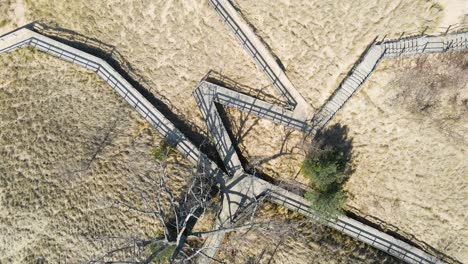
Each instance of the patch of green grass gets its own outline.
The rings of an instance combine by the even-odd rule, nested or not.
[[[170,263],[171,257],[174,252],[175,248],[176,250],[176,245],[170,245],[156,256],[153,260],[152,263],[156,263],[160,264],[165,263]]]
[[[174,155],[176,155],[176,151],[174,149],[166,140],[162,140],[159,145],[158,147],[152,149],[150,155],[160,162],[164,162],[165,161],[170,157]]]

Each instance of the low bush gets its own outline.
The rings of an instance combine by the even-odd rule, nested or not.
[[[334,218],[343,213],[343,207],[345,206],[347,198],[347,194],[343,190],[339,190],[330,192],[323,192],[314,190],[306,193],[305,198],[311,202],[311,209],[319,214],[320,217],[327,219]]]
[[[333,185],[342,183],[346,178],[346,174],[345,167],[341,166],[337,160],[341,158],[339,153],[335,156],[328,154],[323,154],[319,156],[310,156],[303,162],[302,169],[304,175],[309,178],[316,188],[325,191],[333,187]]]

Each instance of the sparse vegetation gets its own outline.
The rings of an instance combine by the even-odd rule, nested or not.
[[[370,215],[397,227],[404,232],[417,235],[419,239],[441,251],[460,260],[468,259],[466,246],[462,241],[454,238],[468,234],[464,226],[466,215],[462,201],[466,200],[463,192],[454,191],[466,187],[466,177],[468,169],[466,158],[468,127],[468,99],[468,72],[463,68],[468,60],[468,52],[451,52],[443,54],[428,54],[410,58],[403,58],[396,60],[384,60],[372,77],[369,83],[362,88],[363,93],[358,93],[346,106],[346,110],[337,115],[336,121],[348,125],[353,132],[353,152],[358,154],[353,156],[354,174],[346,184],[346,189],[353,197],[346,203],[360,211],[360,215]],[[427,232],[427,226],[431,226],[431,232]]]
[[[457,142],[466,141],[466,134],[468,131],[464,125],[464,120],[468,111],[468,98],[467,94],[468,88],[465,84],[468,82],[468,76],[465,72],[468,61],[468,54],[451,53],[451,54],[428,56],[428,55],[420,57],[414,60],[414,64],[399,62],[400,66],[398,77],[391,84],[392,86],[401,87],[396,94],[391,102],[392,106],[400,107],[414,115],[436,126],[450,140]],[[437,63],[443,63],[447,67],[436,67]]]
[[[1,24],[6,21],[7,23],[9,20],[8,18],[7,20],[8,14],[8,12],[11,6],[12,2],[13,1],[7,0],[2,0],[1,4],[0,5],[0,17],[3,19],[0,19],[0,27],[4,25]]]
[[[172,255],[176,248],[176,245],[170,245],[165,249],[154,259],[153,259],[152,263],[170,263],[170,260]]]
[[[135,239],[149,240],[155,235],[153,231],[163,229],[150,215],[144,215],[115,206],[115,201],[143,204],[141,196],[154,198],[160,192],[158,185],[148,185],[160,171],[160,165],[148,154],[162,139],[153,129],[140,127],[145,121],[136,113],[114,92],[94,74],[87,74],[79,68],[46,54],[28,49],[22,49],[0,56],[0,68],[4,81],[0,94],[2,102],[0,141],[0,191],[4,196],[0,205],[0,227],[1,239],[10,243],[0,243],[0,263],[40,263],[41,259],[46,263],[87,263],[98,256],[105,254],[109,248],[131,242]],[[189,177],[188,169],[194,168],[181,158],[174,167],[173,160],[168,161],[168,189],[179,190],[185,186]],[[60,82],[50,80],[60,75]],[[35,243],[23,246],[34,239]],[[139,192],[134,192],[137,185]]]
[[[157,160],[161,162],[165,161],[170,157],[176,155],[176,151],[173,148],[169,143],[168,141],[163,139],[164,140],[161,140],[159,145],[151,150],[151,156],[155,158]]]
[[[302,173],[311,180],[312,190],[306,193],[305,196],[311,203],[311,209],[318,213],[322,218],[326,219],[335,217],[342,213],[343,207],[346,205],[347,193],[341,188],[351,172],[347,164],[350,158],[351,145],[351,141],[346,138],[347,128],[335,125],[323,133],[319,134],[313,142],[305,159],[302,165]]]
[[[198,12],[188,12],[195,13],[196,17],[200,17],[204,19],[200,24],[198,20],[193,19],[189,14],[177,15],[181,12],[172,12],[172,10],[182,10],[179,6],[174,7],[170,7],[169,4],[163,3],[167,8],[161,8],[148,5],[145,1],[140,4],[134,3],[129,4],[130,6],[111,5],[112,9],[112,17],[108,12],[109,8],[107,3],[103,3],[102,6],[90,5],[85,2],[81,3],[79,8],[75,8],[75,3],[71,2],[62,2],[66,4],[55,2],[52,6],[48,0],[42,2],[49,3],[42,6],[45,8],[38,8],[32,17],[45,17],[49,18],[50,23],[56,23],[62,26],[72,27],[82,32],[96,36],[105,35],[106,41],[113,43],[124,43],[119,45],[129,52],[128,56],[132,58],[133,62],[142,62],[144,66],[136,66],[144,70],[147,76],[150,76],[162,86],[152,92],[159,90],[163,91],[163,97],[168,93],[168,98],[175,102],[173,109],[181,108],[180,112],[183,114],[189,114],[188,117],[193,118],[191,114],[193,103],[190,104],[185,100],[187,92],[181,89],[164,89],[168,87],[190,87],[185,83],[193,82],[192,76],[196,76],[198,81],[200,72],[204,72],[205,68],[219,67],[215,63],[204,58],[211,58],[210,54],[204,53],[204,49],[200,48],[197,54],[201,54],[201,59],[198,57],[185,56],[189,53],[179,52],[183,49],[177,46],[178,42],[183,47],[189,47],[192,49],[198,49],[198,46],[187,45],[186,40],[192,40],[191,36],[182,35],[186,32],[193,32],[192,34],[196,36],[205,36],[202,41],[197,42],[207,47],[207,49],[215,51],[217,56],[213,59],[221,65],[223,70],[228,67],[228,71],[236,72],[238,68],[229,69],[230,65],[235,65],[237,68],[241,63],[234,63],[231,59],[226,56],[222,56],[221,49],[215,49],[203,42],[204,39],[214,43],[220,43],[225,49],[229,50],[228,54],[232,53],[228,43],[221,40],[215,42],[211,41],[211,38],[199,30],[195,25],[208,23],[209,29],[213,28],[217,29],[216,24],[222,24],[211,19],[207,20],[204,12],[204,8],[195,9]],[[114,168],[120,169],[130,175],[125,175],[124,180],[134,175],[139,180],[148,178],[152,176],[152,172],[144,173],[140,173],[139,169],[148,167],[146,163],[142,165],[139,159],[129,161],[130,157],[141,156],[122,148],[117,151],[112,151],[112,162],[106,162],[106,156],[100,157],[103,162],[97,163],[95,171],[99,172],[98,168],[107,173],[109,170],[114,171]],[[159,59],[161,54],[167,55],[177,62],[177,65],[188,65],[189,71],[179,67],[168,67],[170,70],[161,69],[161,65],[155,61],[163,61]],[[170,36],[176,40],[172,41],[162,41],[170,46],[166,47],[159,40],[160,33],[167,33],[157,28],[151,28],[146,25],[161,25],[161,27],[166,28]],[[166,161],[170,156],[165,149],[159,147],[152,152],[157,160]],[[185,57],[189,57],[190,62],[198,61],[200,70],[193,70],[190,63],[184,63]],[[116,180],[116,177],[112,177],[112,185],[107,188],[114,190],[122,184]],[[100,173],[97,185],[98,187],[102,186],[101,182],[107,183],[107,178],[103,177],[104,173]],[[181,22],[185,21],[179,17],[181,16],[187,20],[190,30],[187,30]],[[157,32],[157,34],[150,34],[155,36],[155,39],[148,39],[148,31]],[[126,25],[128,30],[123,31],[118,27],[114,25]],[[25,2],[30,6],[39,1],[26,0]],[[123,164],[137,164],[128,170]],[[315,74],[318,80],[323,81],[323,74]],[[323,69],[335,71],[335,67],[318,67]],[[320,30],[306,30],[310,32],[317,32],[317,34],[324,35]],[[150,45],[152,44],[161,47],[162,53]],[[218,32],[225,32],[217,30],[215,33],[218,38],[224,36]],[[125,15],[128,11],[129,14],[137,14],[137,16],[129,15],[128,21]],[[179,22],[175,30],[171,25],[175,22]],[[183,10],[195,10],[194,9],[192,5],[189,9],[184,6]],[[251,79],[252,84],[256,82],[255,78],[244,78]],[[307,63],[315,67],[319,63]],[[347,29],[346,27],[346,32],[360,32]],[[145,148],[146,157],[147,159],[149,150]],[[104,189],[108,189],[103,187],[101,191],[106,193],[106,196],[109,196]],[[164,64],[170,65],[172,61],[168,60]],[[301,77],[300,71],[297,71],[301,79],[310,79]],[[82,186],[74,182],[73,187]],[[142,143],[133,145],[141,148]],[[158,10],[165,10],[160,16]],[[347,49],[337,49],[334,50],[342,50],[345,54]],[[168,12],[170,15],[168,20],[165,18]],[[176,56],[171,56],[171,51],[175,52]],[[138,5],[142,5],[145,9],[141,10]],[[355,38],[342,38],[354,41]],[[328,65],[327,60],[319,59]],[[333,168],[329,168],[328,172],[333,172]],[[100,16],[95,15],[93,12],[98,12]],[[96,212],[107,212],[100,209]],[[116,22],[109,20],[111,16]],[[243,72],[251,72],[244,68]],[[44,10],[50,10],[50,12],[41,12]],[[133,42],[125,43],[128,39]],[[147,56],[148,52],[154,56]],[[120,146],[121,142],[114,144]],[[225,60],[219,60],[220,56]],[[146,137],[143,133],[140,137]],[[271,151],[265,151],[268,155]],[[87,178],[95,178],[88,175]],[[372,32],[372,30],[368,30],[365,32]],[[54,138],[48,140],[53,142]],[[60,200],[70,200],[66,195],[67,199]],[[336,250],[329,250],[335,253]],[[371,12],[376,14],[381,12]],[[215,21],[212,26],[211,21]],[[143,34],[138,34],[138,32],[143,32]],[[138,220],[142,217],[138,215]],[[74,246],[78,250],[79,246]],[[36,252],[36,247],[32,249]],[[385,23],[379,23],[385,26]],[[102,28],[103,25],[108,28]],[[85,189],[92,189],[95,185],[90,188]],[[46,183],[45,186],[51,185]],[[190,93],[192,89],[188,89]],[[155,17],[155,20],[150,19]],[[335,57],[340,57],[339,54]],[[325,73],[325,70],[320,71]],[[80,197],[83,194],[79,193]],[[148,11],[147,13],[141,11]],[[100,23],[103,21],[107,23]],[[313,98],[315,96],[308,96]],[[120,195],[124,197],[127,195]],[[302,51],[301,49],[295,49]],[[178,77],[185,76],[182,78]]]
[[[1,20],[0,21],[0,27],[2,27],[9,23],[11,21],[8,19],[3,19]]]

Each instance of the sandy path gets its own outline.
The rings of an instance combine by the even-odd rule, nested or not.
[[[20,26],[27,24],[28,22],[25,12],[25,6],[23,0],[16,0],[12,7],[13,9],[13,14],[11,17],[12,20],[15,25]]]

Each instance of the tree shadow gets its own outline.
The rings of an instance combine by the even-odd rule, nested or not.
[[[344,157],[344,161],[351,161],[353,139],[348,137],[349,128],[345,125],[343,126],[338,123],[324,130],[319,130],[315,138],[319,143],[320,141],[321,148],[325,148],[329,147],[336,151],[343,153]]]
[[[314,155],[319,155],[327,152],[335,158],[338,166],[344,169],[346,177],[340,185],[344,185],[349,179],[349,177],[354,171],[349,164],[352,158],[353,139],[348,136],[349,129],[346,125],[342,125],[338,123],[318,131],[310,147],[307,151],[307,156]]]

